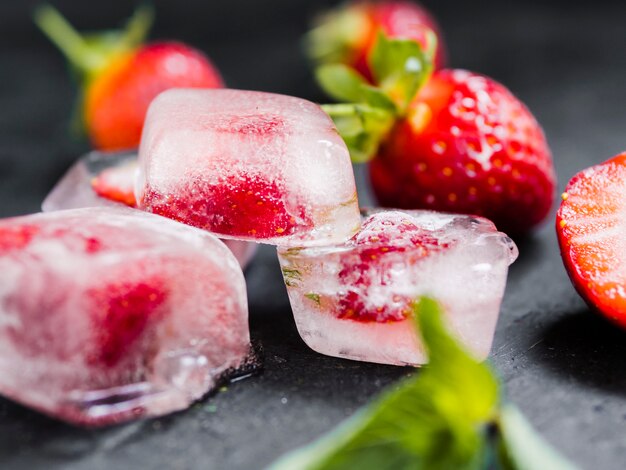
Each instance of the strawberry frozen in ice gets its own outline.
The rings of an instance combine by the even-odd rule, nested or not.
[[[94,151],[81,158],[72,166],[51,191],[42,204],[43,212],[90,207],[118,207],[122,204],[131,207],[137,207],[134,192],[136,175],[138,168],[136,152],[100,152]],[[239,262],[242,268],[246,268],[254,256],[257,245],[248,241],[230,240],[222,240],[233,253]]]
[[[225,371],[239,366],[249,353],[249,339],[245,282],[240,268],[230,251],[212,235],[165,219],[129,209],[100,207],[39,214],[0,220],[0,394],[62,420],[84,425],[103,425],[145,416],[160,415],[185,408],[208,392]]]
[[[357,203],[355,182],[347,148],[329,117],[315,104],[299,98],[253,91],[176,89],[166,91],[154,100],[149,109],[139,152],[140,168],[136,194],[139,208],[218,234],[222,237],[285,245],[322,244],[343,241],[356,231],[360,222]]]
[[[304,341],[313,349],[327,355],[379,363],[420,365],[427,360],[415,333],[411,304],[422,295],[434,296],[445,306],[450,327],[464,344],[480,359],[486,358],[490,349],[506,281],[508,266],[517,258],[517,250],[513,242],[485,218],[420,211],[379,210],[365,212],[363,224],[359,232],[347,242],[325,247],[295,248],[279,248],[279,257],[297,327]]]

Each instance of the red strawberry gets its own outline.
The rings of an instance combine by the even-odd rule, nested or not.
[[[126,282],[122,281],[107,284],[89,291],[88,296],[93,300],[93,322],[96,333],[94,354],[91,360],[97,363],[101,363],[109,367],[115,366],[135,344],[142,335],[151,321],[155,321],[162,311],[161,307],[165,303],[167,296],[161,283],[158,278],[148,278],[138,282]]]
[[[612,321],[626,328],[626,251],[624,250],[626,229],[624,224],[626,219],[626,153],[623,153],[604,163],[584,170],[573,177],[562,196],[562,203],[557,214],[556,227],[562,257],[569,276],[580,295],[591,305]]]
[[[526,107],[503,86],[488,78],[470,72],[445,70],[434,74],[412,102],[405,117],[400,119],[382,144],[378,156],[371,163],[370,170],[373,189],[381,204],[388,207],[419,208],[480,215],[493,220],[500,230],[516,233],[524,232],[542,221],[547,215],[552,205],[555,188],[555,178],[550,151],[540,126]]]
[[[106,169],[96,176],[91,183],[93,189],[99,196],[116,202],[120,202],[134,208],[137,205],[134,193],[134,182],[137,164],[133,162],[116,167]]]
[[[189,182],[187,186],[176,191],[177,197],[165,196],[154,191],[147,191],[139,206],[154,213],[223,235],[263,238],[281,237],[293,234],[296,227],[311,224],[305,208],[301,206],[292,214],[285,205],[284,192],[275,181],[269,181],[260,176],[242,175],[234,175],[219,184],[214,185],[197,180]]]
[[[430,13],[422,6],[415,2],[399,0],[374,2],[362,1],[353,1],[325,16],[316,29],[311,32],[311,54],[316,61],[325,63],[340,62],[354,67],[370,81],[373,75],[368,62],[368,58],[375,44],[378,32],[384,33],[387,37],[397,39],[409,39],[417,41],[424,49],[428,48],[428,31],[434,32],[438,40],[435,58],[435,66],[438,70],[445,65],[445,49],[439,27]]]
[[[355,70],[341,64],[323,65],[316,70],[317,79],[328,94],[337,99],[349,103],[323,106],[335,122],[350,151],[353,161],[357,163],[371,161],[370,171],[373,189],[382,205],[410,209],[427,209],[479,215],[492,219],[501,230],[519,234],[535,226],[547,216],[553,201],[555,178],[551,155],[541,127],[526,107],[503,86],[486,77],[460,70],[445,70],[432,73],[432,54],[415,41],[391,39],[380,33],[368,59],[377,83],[373,86]]]
[[[411,304],[415,299],[399,295],[394,295],[377,298],[363,294],[381,287],[393,285],[392,270],[387,268],[387,260],[390,254],[401,252],[406,254],[406,262],[413,262],[433,252],[447,248],[447,244],[442,244],[424,230],[416,225],[407,217],[395,212],[375,214],[365,221],[361,229],[349,242],[356,247],[355,256],[350,256],[343,262],[341,271],[337,274],[341,284],[347,286],[345,293],[337,301],[337,318],[348,319],[363,322],[388,322],[401,321],[408,317],[412,311]]]
[[[119,33],[114,37],[109,33],[100,39],[92,40],[79,36],[65,20],[52,7],[43,7],[36,13],[36,20],[40,27],[65,54],[73,67],[82,73],[84,79],[83,108],[84,125],[94,146],[103,150],[116,150],[138,147],[146,111],[153,98],[166,89],[182,87],[191,88],[219,88],[223,86],[222,78],[207,57],[200,52],[184,44],[175,42],[161,42],[144,45],[139,45],[147,31],[152,16],[144,10],[138,11],[125,32]]]
[[[19,226],[8,226],[0,227],[0,254],[5,254],[14,250],[18,250],[27,246],[39,231],[39,227],[32,225],[21,225]]]

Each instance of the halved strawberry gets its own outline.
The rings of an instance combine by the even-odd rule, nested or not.
[[[123,165],[106,169],[96,176],[91,182],[92,187],[98,196],[133,207],[137,206],[134,191],[134,183],[137,166],[137,162],[131,162]]]
[[[154,191],[149,191],[144,195],[140,205],[148,211],[200,228],[222,235],[249,237],[260,239],[287,236],[293,234],[296,228],[312,224],[304,206],[298,206],[293,213],[287,207],[284,192],[276,181],[270,181],[259,175],[242,174],[229,176],[219,184],[212,184],[197,180],[190,181],[186,186],[176,190],[177,196],[165,196]]]
[[[562,196],[562,202],[556,218],[556,228],[562,257],[568,274],[579,294],[592,306],[612,321],[626,328],[626,152],[615,157],[599,165],[581,171],[572,178]]]

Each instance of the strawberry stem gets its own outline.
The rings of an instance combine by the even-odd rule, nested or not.
[[[35,10],[34,15],[34,20],[37,25],[42,31],[62,52],[74,67],[87,74],[96,70],[103,65],[103,58],[101,54],[95,53],[85,40],[57,10],[49,5],[42,5]]]
[[[42,5],[34,11],[34,21],[43,32],[61,51],[72,65],[88,78],[98,73],[116,55],[136,48],[144,41],[152,24],[154,15],[153,9],[146,5],[139,7],[127,23],[123,31],[113,31],[101,34],[85,37],[75,30],[72,26],[56,9],[49,5]]]

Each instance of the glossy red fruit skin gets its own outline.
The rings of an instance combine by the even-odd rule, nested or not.
[[[150,102],[161,92],[170,88],[222,88],[224,84],[218,71],[204,54],[182,43],[176,42],[155,42],[143,46],[132,53],[115,59],[90,82],[86,91],[85,102],[85,120],[88,133],[94,146],[101,150],[117,150],[137,148],[139,144],[144,120]]]
[[[367,32],[363,34],[363,41],[355,50],[354,58],[352,64],[362,75],[371,80],[372,74],[369,68],[367,59],[375,43],[378,32],[383,32],[389,39],[411,39],[416,41],[424,48],[428,47],[426,34],[429,29],[436,34],[438,42],[434,62],[435,69],[440,69],[446,65],[446,51],[441,30],[434,18],[426,8],[416,2],[406,1],[383,1],[381,2],[355,2],[354,7],[364,9],[368,21]]]
[[[545,219],[553,203],[556,184],[551,154],[541,127],[527,108],[503,86],[486,77],[461,70],[443,70],[435,73],[413,101],[407,117],[398,122],[370,165],[370,173],[373,189],[382,206],[410,209],[427,209],[483,216],[493,221],[499,229],[513,235],[524,233]]]
[[[624,196],[626,192],[626,152],[603,163],[577,173],[569,182],[562,196],[562,201],[556,217],[556,230],[562,259],[567,272],[576,290],[589,306],[622,328],[626,328],[626,285],[623,281],[599,280],[598,277],[617,269],[626,262],[625,255],[610,240],[610,230],[618,225],[622,219],[620,212],[626,207]],[[586,243],[576,237],[599,235],[609,236],[606,240],[590,238]],[[619,239],[623,239],[625,234],[619,233],[614,236]],[[619,189],[615,192],[611,191],[612,187]]]

